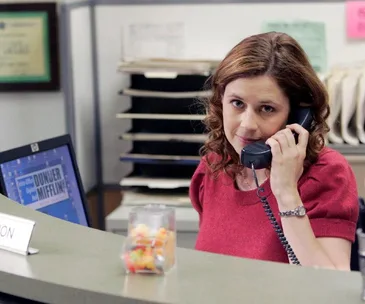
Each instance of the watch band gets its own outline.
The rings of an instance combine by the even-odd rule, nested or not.
[[[306,215],[306,210],[304,206],[299,206],[294,209],[286,211],[279,211],[279,215],[282,217],[289,217],[293,216],[302,217]]]

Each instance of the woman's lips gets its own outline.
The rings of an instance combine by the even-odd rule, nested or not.
[[[238,137],[239,139],[242,144],[246,145],[251,144],[258,141],[259,139],[250,138],[239,136]]]

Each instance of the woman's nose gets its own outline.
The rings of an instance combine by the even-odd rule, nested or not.
[[[241,116],[241,123],[240,125],[243,129],[248,130],[256,130],[258,126],[257,123],[257,118],[254,112],[250,110],[246,110]]]

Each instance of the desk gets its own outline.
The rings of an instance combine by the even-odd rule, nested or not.
[[[166,276],[123,275],[119,254],[124,238],[123,236],[84,227],[60,220],[25,207],[0,196],[0,212],[27,218],[37,222],[32,240],[31,246],[40,250],[38,254],[26,257],[0,250],[0,291],[9,294],[46,303],[78,304],[83,303],[97,304],[104,303],[149,303],[230,304],[244,303],[297,304],[321,304],[325,303],[338,304],[363,304],[360,297],[362,284],[360,272],[347,272],[315,269],[277,263],[251,260],[207,253],[181,248],[177,249],[177,267]]]

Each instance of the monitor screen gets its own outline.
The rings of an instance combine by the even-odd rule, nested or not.
[[[88,221],[83,200],[83,194],[78,179],[78,173],[75,169],[69,145],[65,144],[54,148],[34,153],[28,153],[29,155],[6,161],[0,164],[1,170],[3,189],[4,194],[9,198],[26,206],[52,216],[71,222],[83,225],[88,227]]]

